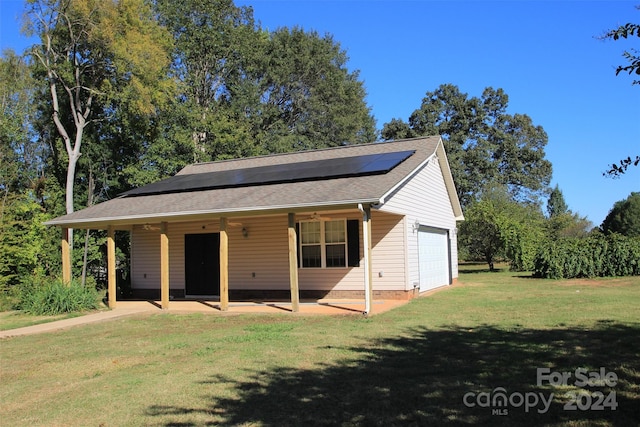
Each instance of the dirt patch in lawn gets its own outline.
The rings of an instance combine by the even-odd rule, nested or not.
[[[622,277],[620,278],[586,278],[565,280],[559,281],[558,284],[562,286],[573,287],[579,286],[596,288],[603,287],[611,288],[618,287],[624,287],[636,285],[638,281],[637,278],[631,277]]]

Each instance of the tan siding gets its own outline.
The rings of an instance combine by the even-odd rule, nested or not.
[[[359,291],[364,289],[364,271],[361,257],[361,267],[329,268],[299,268],[299,286],[300,290],[357,290]],[[331,219],[359,219],[359,232],[360,256],[362,257],[364,253],[362,245],[362,216],[357,214],[342,215],[332,214]]]
[[[231,220],[228,228],[229,242],[229,290],[246,289],[289,290],[287,215]],[[404,256],[405,238],[403,232],[404,221],[401,216],[374,211],[372,215],[373,277],[373,290],[404,290],[406,286],[406,264]],[[159,261],[160,239],[159,231],[136,228],[132,233],[132,285],[134,289],[160,289],[160,265]],[[363,290],[364,270],[361,266],[346,268],[299,269],[299,290]],[[168,224],[169,247],[170,289],[184,289],[185,278],[184,265],[184,234],[219,232],[219,221],[215,219],[208,222],[186,223],[172,223]],[[332,219],[359,219],[360,255],[365,254],[362,245],[362,219],[358,213],[342,215],[332,214]],[[243,237],[242,228],[247,229],[248,237]]]
[[[132,288],[137,289],[160,289],[160,242],[159,231],[150,231],[134,229],[131,234],[131,274]]]
[[[407,287],[407,277],[405,257],[405,246],[404,217],[397,215],[393,215],[381,212],[374,212],[372,216],[372,236],[373,252],[372,256],[373,272],[373,286],[374,290],[405,290]]]
[[[135,228],[131,234],[132,246],[132,289],[159,289],[160,283],[160,237],[159,230],[146,230],[139,228]],[[169,249],[170,289],[185,289],[184,234],[214,233],[219,231],[219,220],[215,219],[207,222],[169,223],[168,227]]]
[[[374,290],[404,290],[406,286],[406,269],[404,255],[403,217],[375,211],[372,214],[372,267],[373,279],[372,284]],[[320,269],[299,269],[300,289],[314,289],[344,291],[351,290],[362,291],[364,284],[364,269],[361,261],[361,267]],[[362,220],[360,216],[349,216],[348,219],[359,219],[360,254],[364,255],[362,244]],[[338,219],[335,215],[331,217]]]
[[[259,289],[282,290],[289,289],[288,240],[287,228],[288,220],[286,215],[272,217],[254,218],[238,220],[243,224],[229,227],[229,289]],[[246,238],[241,234],[244,227],[249,234]]]

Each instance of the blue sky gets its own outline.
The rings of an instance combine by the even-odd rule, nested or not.
[[[599,225],[616,201],[624,199],[633,191],[640,191],[640,167],[631,168],[621,179],[604,178],[601,174],[609,164],[627,156],[640,154],[640,85],[631,86],[632,78],[626,75],[615,76],[615,66],[626,64],[621,52],[632,47],[640,48],[640,40],[604,41],[596,39],[607,30],[628,22],[640,23],[639,1],[426,1],[344,0],[340,1],[300,0],[236,0],[236,5],[252,5],[256,19],[267,29],[298,26],[324,34],[329,32],[349,55],[349,70],[358,70],[367,90],[367,101],[377,121],[378,128],[393,118],[406,119],[419,106],[426,92],[435,90],[441,84],[452,83],[471,96],[480,96],[485,87],[503,88],[510,98],[509,112],[529,115],[535,124],[544,127],[549,137],[546,153],[553,166],[552,186],[558,184],[570,208]],[[19,33],[18,17],[23,7],[22,0],[0,0],[0,49],[11,47],[19,51],[28,43]]]

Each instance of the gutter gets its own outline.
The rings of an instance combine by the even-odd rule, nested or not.
[[[239,208],[230,210],[226,209],[222,209],[191,211],[168,212],[149,214],[137,214],[121,216],[100,217],[92,218],[83,218],[75,220],[67,220],[63,219],[66,215],[44,222],[43,225],[75,228],[90,228],[94,226],[112,224],[130,225],[135,224],[143,224],[151,222],[155,222],[204,218],[209,218],[213,215],[226,216],[244,216],[252,214],[256,215],[265,214],[274,214],[282,212],[301,211],[317,208],[331,208],[335,209],[350,208],[352,209],[354,204],[376,204],[380,200],[376,198],[374,199],[368,199],[299,204],[291,205],[283,205],[243,208]]]

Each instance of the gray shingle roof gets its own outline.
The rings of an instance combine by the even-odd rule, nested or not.
[[[178,193],[160,194],[132,197],[120,197],[50,220],[47,224],[79,228],[86,227],[102,228],[108,225],[117,225],[176,220],[198,219],[204,217],[257,213],[267,213],[282,210],[294,210],[304,208],[338,207],[360,203],[376,203],[392,189],[398,185],[437,151],[440,136],[341,147],[189,165],[179,172],[180,175],[202,173],[249,168],[261,166],[290,164],[300,162],[411,150],[416,150],[414,154],[386,174],[249,186]]]

